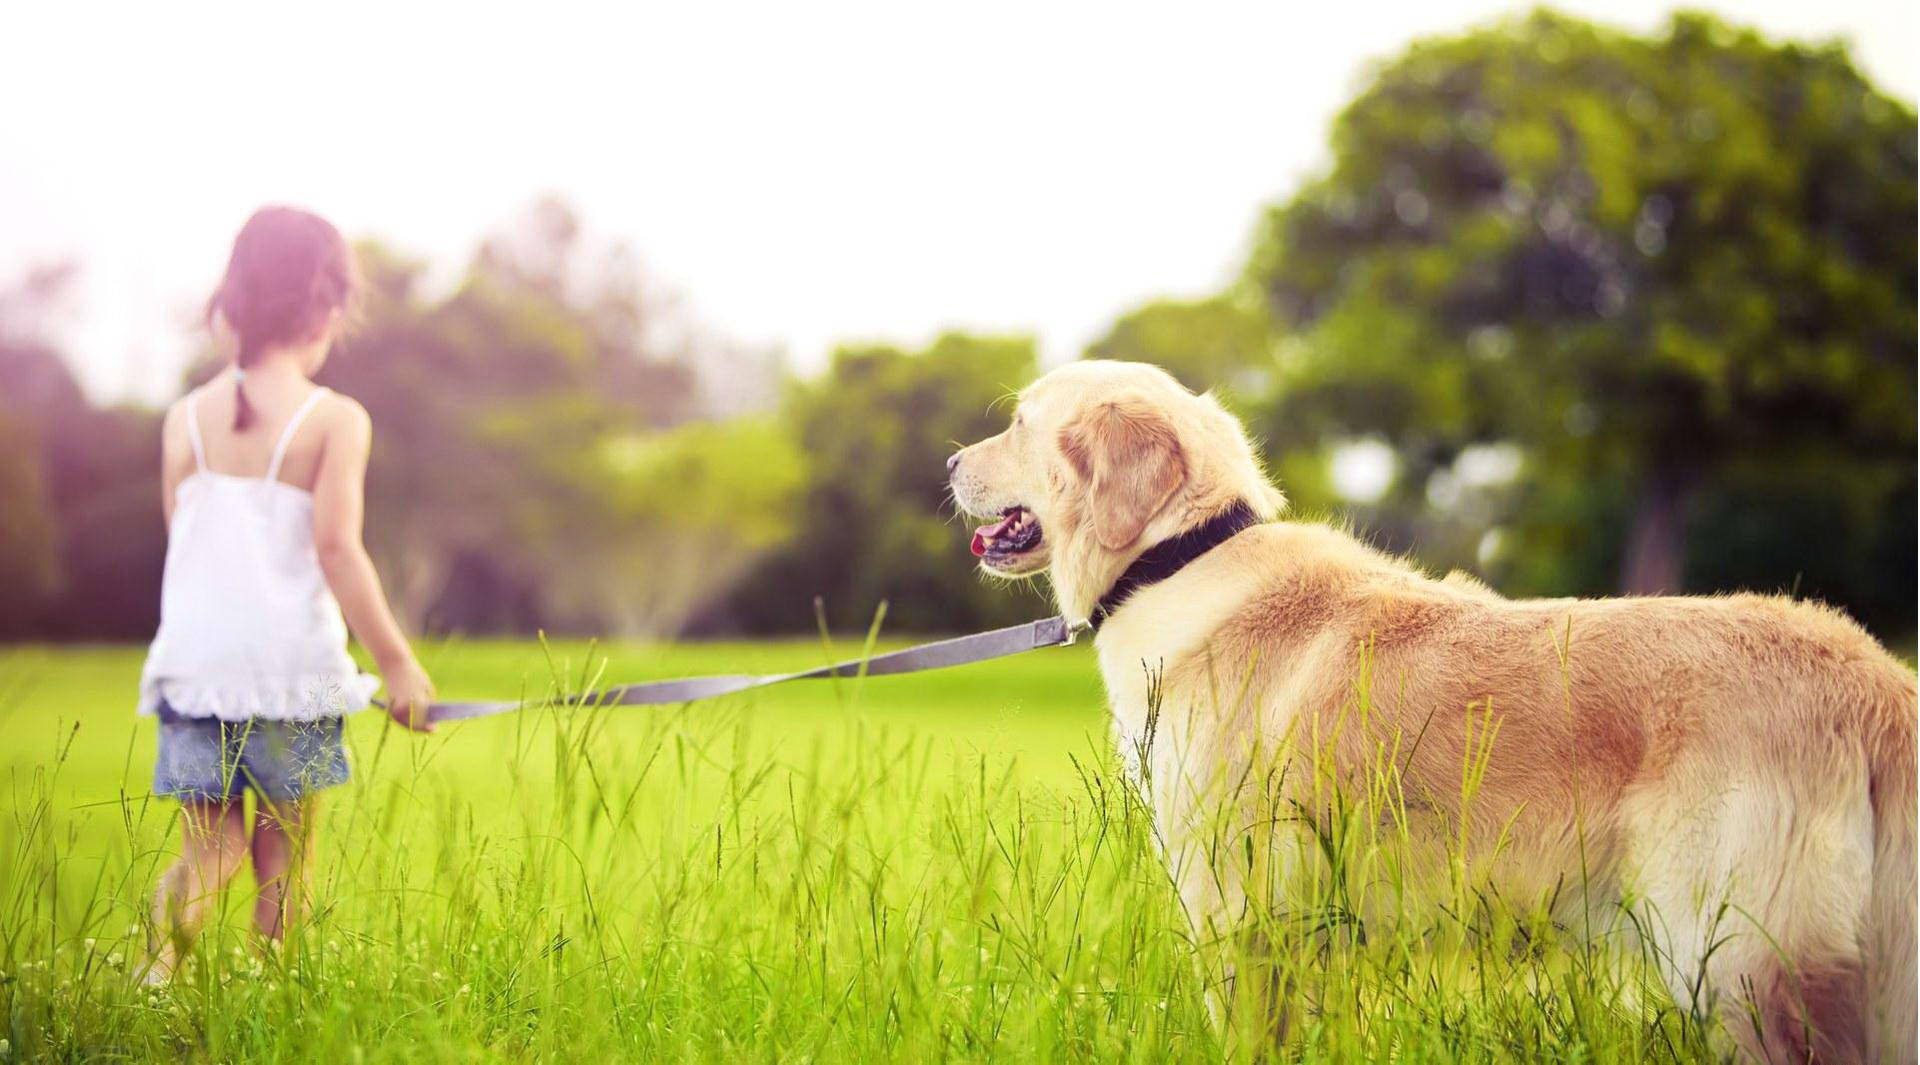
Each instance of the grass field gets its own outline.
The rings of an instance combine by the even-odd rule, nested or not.
[[[1206,977],[1138,804],[1114,774],[1091,652],[1081,646],[919,677],[798,685],[686,708],[526,713],[450,726],[428,739],[406,735],[363,713],[349,727],[356,779],[328,800],[314,914],[282,953],[259,952],[248,930],[244,876],[177,983],[154,992],[132,980],[148,933],[147,898],[177,833],[172,804],[147,798],[155,728],[130,712],[141,655],[131,648],[0,650],[0,717],[6,793],[0,800],[0,1059],[395,1060],[1214,1060],[1245,1057],[1257,1033],[1219,1034],[1210,1020]],[[1666,1061],[1708,1057],[1701,1026],[1627,966],[1463,893],[1450,905],[1390,924],[1323,920],[1293,944],[1291,1049],[1303,1060]],[[458,643],[429,650],[429,665],[447,698],[502,696],[590,679],[597,655],[581,645]],[[818,644],[605,648],[606,679],[797,668],[824,660]]]

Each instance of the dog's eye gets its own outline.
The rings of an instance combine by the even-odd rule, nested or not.
[[[1016,412],[1012,422],[1012,426],[1017,429],[1024,428],[1024,418],[1023,414]]]

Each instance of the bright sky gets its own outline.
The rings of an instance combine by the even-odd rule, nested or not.
[[[631,5],[548,3],[481,15],[482,6],[343,1],[325,5],[14,4],[0,28],[0,282],[35,262],[74,258],[85,270],[78,301],[57,324],[96,396],[157,399],[170,393],[193,337],[188,319],[220,271],[231,236],[254,206],[277,200],[316,208],[354,236],[374,235],[452,271],[481,236],[543,192],[562,194],[599,234],[627,239],[708,327],[746,341],[782,344],[799,367],[816,367],[836,340],[873,337],[915,343],[946,327],[1035,332],[1050,359],[1068,358],[1125,309],[1151,296],[1204,293],[1235,272],[1257,211],[1324,162],[1326,127],[1370,60],[1389,56],[1415,36],[1453,30],[1525,8],[1501,2],[1114,5],[837,3]],[[1714,5],[1776,37],[1852,40],[1857,60],[1882,87],[1911,101],[1920,82],[1912,2],[1749,0]],[[1575,0],[1565,9],[1641,31],[1661,25],[1671,5],[1655,0]]]

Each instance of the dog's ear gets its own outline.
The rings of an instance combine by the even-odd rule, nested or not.
[[[1130,396],[1102,402],[1079,415],[1061,431],[1061,449],[1088,489],[1093,530],[1097,541],[1107,550],[1119,551],[1137,540],[1152,517],[1164,507],[1185,479],[1183,456],[1172,423],[1144,397]]]

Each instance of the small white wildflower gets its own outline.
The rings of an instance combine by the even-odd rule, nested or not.
[[[444,978],[444,974],[436,969],[431,972],[430,979],[436,982],[442,981]]]
[[[457,989],[456,995],[465,995],[469,993],[471,985],[463,984]]]
[[[344,981],[344,987],[350,990],[356,988],[356,982],[350,978]]]
[[[124,958],[121,953],[115,952],[109,956],[108,963],[111,967],[118,968],[124,964]]]
[[[84,940],[84,946],[87,951],[91,953],[96,948],[96,939],[90,937]]]

